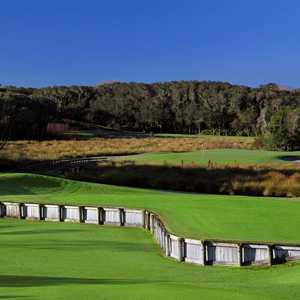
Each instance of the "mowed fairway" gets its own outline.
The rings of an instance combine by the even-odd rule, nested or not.
[[[278,266],[267,268],[202,267],[174,262],[161,256],[159,249],[154,243],[149,233],[141,229],[102,227],[94,225],[37,222],[3,219],[0,222],[0,299],[36,299],[44,300],[69,299],[76,300],[89,299],[124,300],[159,299],[163,300],[184,299],[223,299],[229,300],[240,299],[244,300],[251,299],[260,300],[273,299],[300,299],[300,264]]]
[[[282,163],[287,162],[290,160],[300,160],[300,152],[281,152],[258,150],[229,149],[210,149],[208,150],[203,150],[199,151],[178,153],[172,152],[150,153],[134,155],[120,158],[120,160],[132,160],[142,164],[162,164],[166,163],[174,165],[188,164],[196,163],[202,165],[206,165],[210,161],[219,164],[243,164]]]
[[[0,201],[9,200],[23,202],[50,203],[85,205],[114,206],[133,208],[146,208],[158,213],[163,219],[169,230],[181,236],[202,239],[208,238],[247,241],[291,242],[300,243],[300,219],[299,215],[300,209],[300,201],[296,198],[279,198],[209,195],[205,195],[169,192],[130,188],[80,182],[51,177],[26,174],[1,174],[0,179]]]

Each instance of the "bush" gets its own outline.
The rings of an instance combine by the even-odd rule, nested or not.
[[[272,117],[268,125],[267,130],[263,138],[264,142],[265,148],[269,150],[282,151],[292,151],[300,149],[300,110],[291,110],[284,108],[275,113]]]

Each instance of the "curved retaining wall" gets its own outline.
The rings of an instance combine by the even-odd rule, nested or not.
[[[152,233],[155,240],[163,251],[166,257],[170,257],[178,261],[182,261],[202,265],[223,265],[236,266],[259,265],[270,265],[287,262],[293,260],[300,260],[300,245],[291,245],[259,243],[255,244],[246,242],[245,243],[224,241],[202,240],[203,241],[179,237],[170,233],[168,231],[158,215],[146,210],[140,210],[121,208],[63,205],[24,203],[4,202],[0,204],[0,217],[6,217],[37,220],[87,223],[92,224],[124,226],[131,226],[144,228]]]

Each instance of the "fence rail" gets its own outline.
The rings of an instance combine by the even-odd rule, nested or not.
[[[93,157],[76,158],[70,159],[50,160],[33,164],[28,166],[16,169],[11,170],[11,172],[25,173],[28,172],[36,173],[43,172],[48,171],[46,172],[57,171],[62,170],[68,168],[76,168],[78,167],[92,165],[98,162],[101,162],[111,160],[115,158],[116,157],[100,156],[95,156]]]
[[[300,260],[300,245],[287,245],[259,243],[255,244],[235,242],[207,240],[197,240],[179,237],[169,232],[158,215],[148,210],[89,206],[60,205],[29,203],[0,202],[0,217],[4,217],[25,219],[64,222],[73,222],[104,225],[107,224],[111,225],[122,226],[139,227],[151,232],[165,255],[178,261],[186,262],[201,265],[223,265],[228,266],[269,265],[284,263],[288,261]]]

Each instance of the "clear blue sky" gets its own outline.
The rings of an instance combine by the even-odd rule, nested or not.
[[[294,0],[105,0],[0,0],[0,83],[22,86],[37,86],[83,84],[95,84],[109,80],[148,82],[176,80],[218,80],[254,86],[265,82],[275,82],[294,87],[300,87],[300,0]]]

